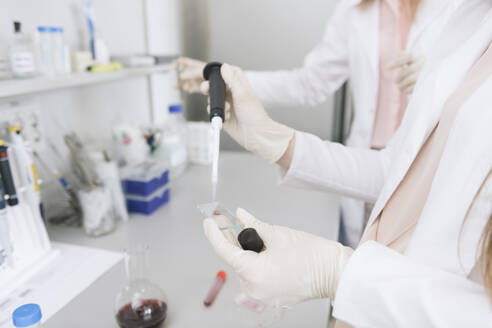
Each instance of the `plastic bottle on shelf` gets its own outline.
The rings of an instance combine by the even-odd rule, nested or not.
[[[24,304],[15,310],[12,315],[12,319],[14,327],[35,328],[41,328],[41,323],[42,315],[40,306],[36,304]]]
[[[65,63],[65,49],[63,37],[64,32],[63,28],[59,27],[55,27],[52,32],[53,40],[53,52],[54,56],[53,56],[55,72],[57,75],[66,74]]]
[[[53,50],[51,39],[50,27],[40,26],[37,28],[38,34],[39,56],[39,63],[40,65],[39,69],[41,74],[46,76],[50,76],[54,75]]]
[[[166,123],[163,128],[162,138],[157,149],[153,152],[152,156],[157,159],[167,161],[170,167],[170,180],[174,179],[181,175],[186,169],[188,160],[187,157],[187,133],[186,122],[183,115],[183,109],[182,105],[171,105],[169,108],[169,116]]]
[[[58,55],[57,42],[58,29],[55,27],[50,27],[48,28],[49,32],[48,34],[49,36],[49,44],[51,56],[52,66],[53,75],[57,75],[58,73],[57,67],[58,65],[57,61],[59,60],[60,56]]]
[[[14,38],[10,46],[9,53],[10,57],[12,74],[14,78],[29,78],[35,76],[37,72],[36,69],[36,54],[33,39],[28,35],[22,33],[21,22],[14,22]]]
[[[69,46],[65,41],[63,44],[63,53],[64,65],[63,69],[65,74],[69,74],[72,73],[72,68],[71,55]]]

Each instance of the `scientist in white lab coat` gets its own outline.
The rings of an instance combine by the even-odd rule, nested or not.
[[[250,86],[246,76],[240,69],[229,65],[222,65],[222,74],[228,86],[229,119],[223,124],[226,131],[244,147],[271,162],[277,162],[283,169],[282,180],[286,183],[337,192],[364,200],[376,202],[360,246],[354,250],[339,243],[303,232],[261,222],[244,210],[238,209],[237,216],[246,226],[255,228],[265,243],[265,250],[259,254],[241,249],[234,240],[223,234],[213,219],[204,220],[205,234],[219,256],[234,269],[239,278],[242,290],[248,295],[273,306],[292,305],[309,299],[331,298],[338,326],[390,328],[397,327],[492,327],[492,0],[466,0],[452,18],[431,54],[419,80],[400,128],[383,151],[347,147],[321,140],[315,136],[294,130],[272,120]],[[208,82],[201,87],[206,92]]]
[[[306,57],[303,67],[291,71],[247,72],[247,77],[254,91],[265,106],[293,106],[308,105],[312,106],[322,103],[347,80],[351,82],[355,112],[351,129],[346,144],[355,147],[382,149],[399,126],[407,104],[407,97],[412,91],[429,48],[434,44],[436,35],[454,8],[456,1],[426,0],[341,0],[327,25],[323,39]],[[349,246],[356,246],[362,234],[364,222],[364,202],[349,197],[341,200],[342,218],[339,240]],[[182,89],[189,92],[197,92],[202,81],[202,70],[205,63],[181,57],[175,65],[181,69],[180,82]]]

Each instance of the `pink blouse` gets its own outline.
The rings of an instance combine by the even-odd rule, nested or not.
[[[398,69],[391,70],[387,68],[388,64],[404,51],[406,47],[407,39],[411,24],[409,1],[393,0],[382,0],[378,2],[380,7],[379,20],[379,88],[375,119],[373,127],[371,146],[376,149],[380,149],[385,148],[388,142],[400,125],[407,103],[407,98],[405,94],[401,92],[395,81],[399,71]]]

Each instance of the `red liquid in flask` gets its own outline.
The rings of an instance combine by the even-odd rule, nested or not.
[[[116,317],[118,323],[121,328],[160,328],[164,327],[164,322],[167,316],[167,304],[159,300],[150,299],[148,300],[143,300],[137,307],[133,307],[131,303],[128,303],[119,310]]]

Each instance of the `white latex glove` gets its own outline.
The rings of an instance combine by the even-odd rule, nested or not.
[[[425,58],[424,56],[413,54],[415,53],[404,52],[396,58],[388,65],[388,69],[401,69],[395,81],[398,86],[402,92],[408,95],[412,93],[421,71],[425,63]]]
[[[181,57],[172,63],[172,68],[178,71],[178,87],[184,91],[190,93],[200,93],[200,84],[204,81],[203,74],[203,70],[207,63],[204,62],[185,57]]]
[[[269,225],[258,220],[243,209],[238,209],[236,214],[238,219],[247,227],[252,227],[256,230],[265,243],[265,249],[260,253],[242,250],[236,241],[231,241],[230,236],[226,236],[221,232],[213,219],[205,219],[204,224],[205,234],[217,253],[238,275],[242,291],[249,296],[266,304],[273,307],[290,306],[306,300],[318,298],[330,298],[333,303],[341,273],[354,250],[340,244],[311,234],[279,226]]]
[[[224,129],[229,133],[233,139],[246,149],[258,155],[271,163],[277,162],[285,152],[290,142],[294,135],[294,129],[274,121],[269,117],[260,101],[251,87],[244,73],[240,68],[226,64],[222,64],[221,73],[227,88]],[[201,90],[204,94],[208,94],[209,86],[209,81],[202,82]]]

